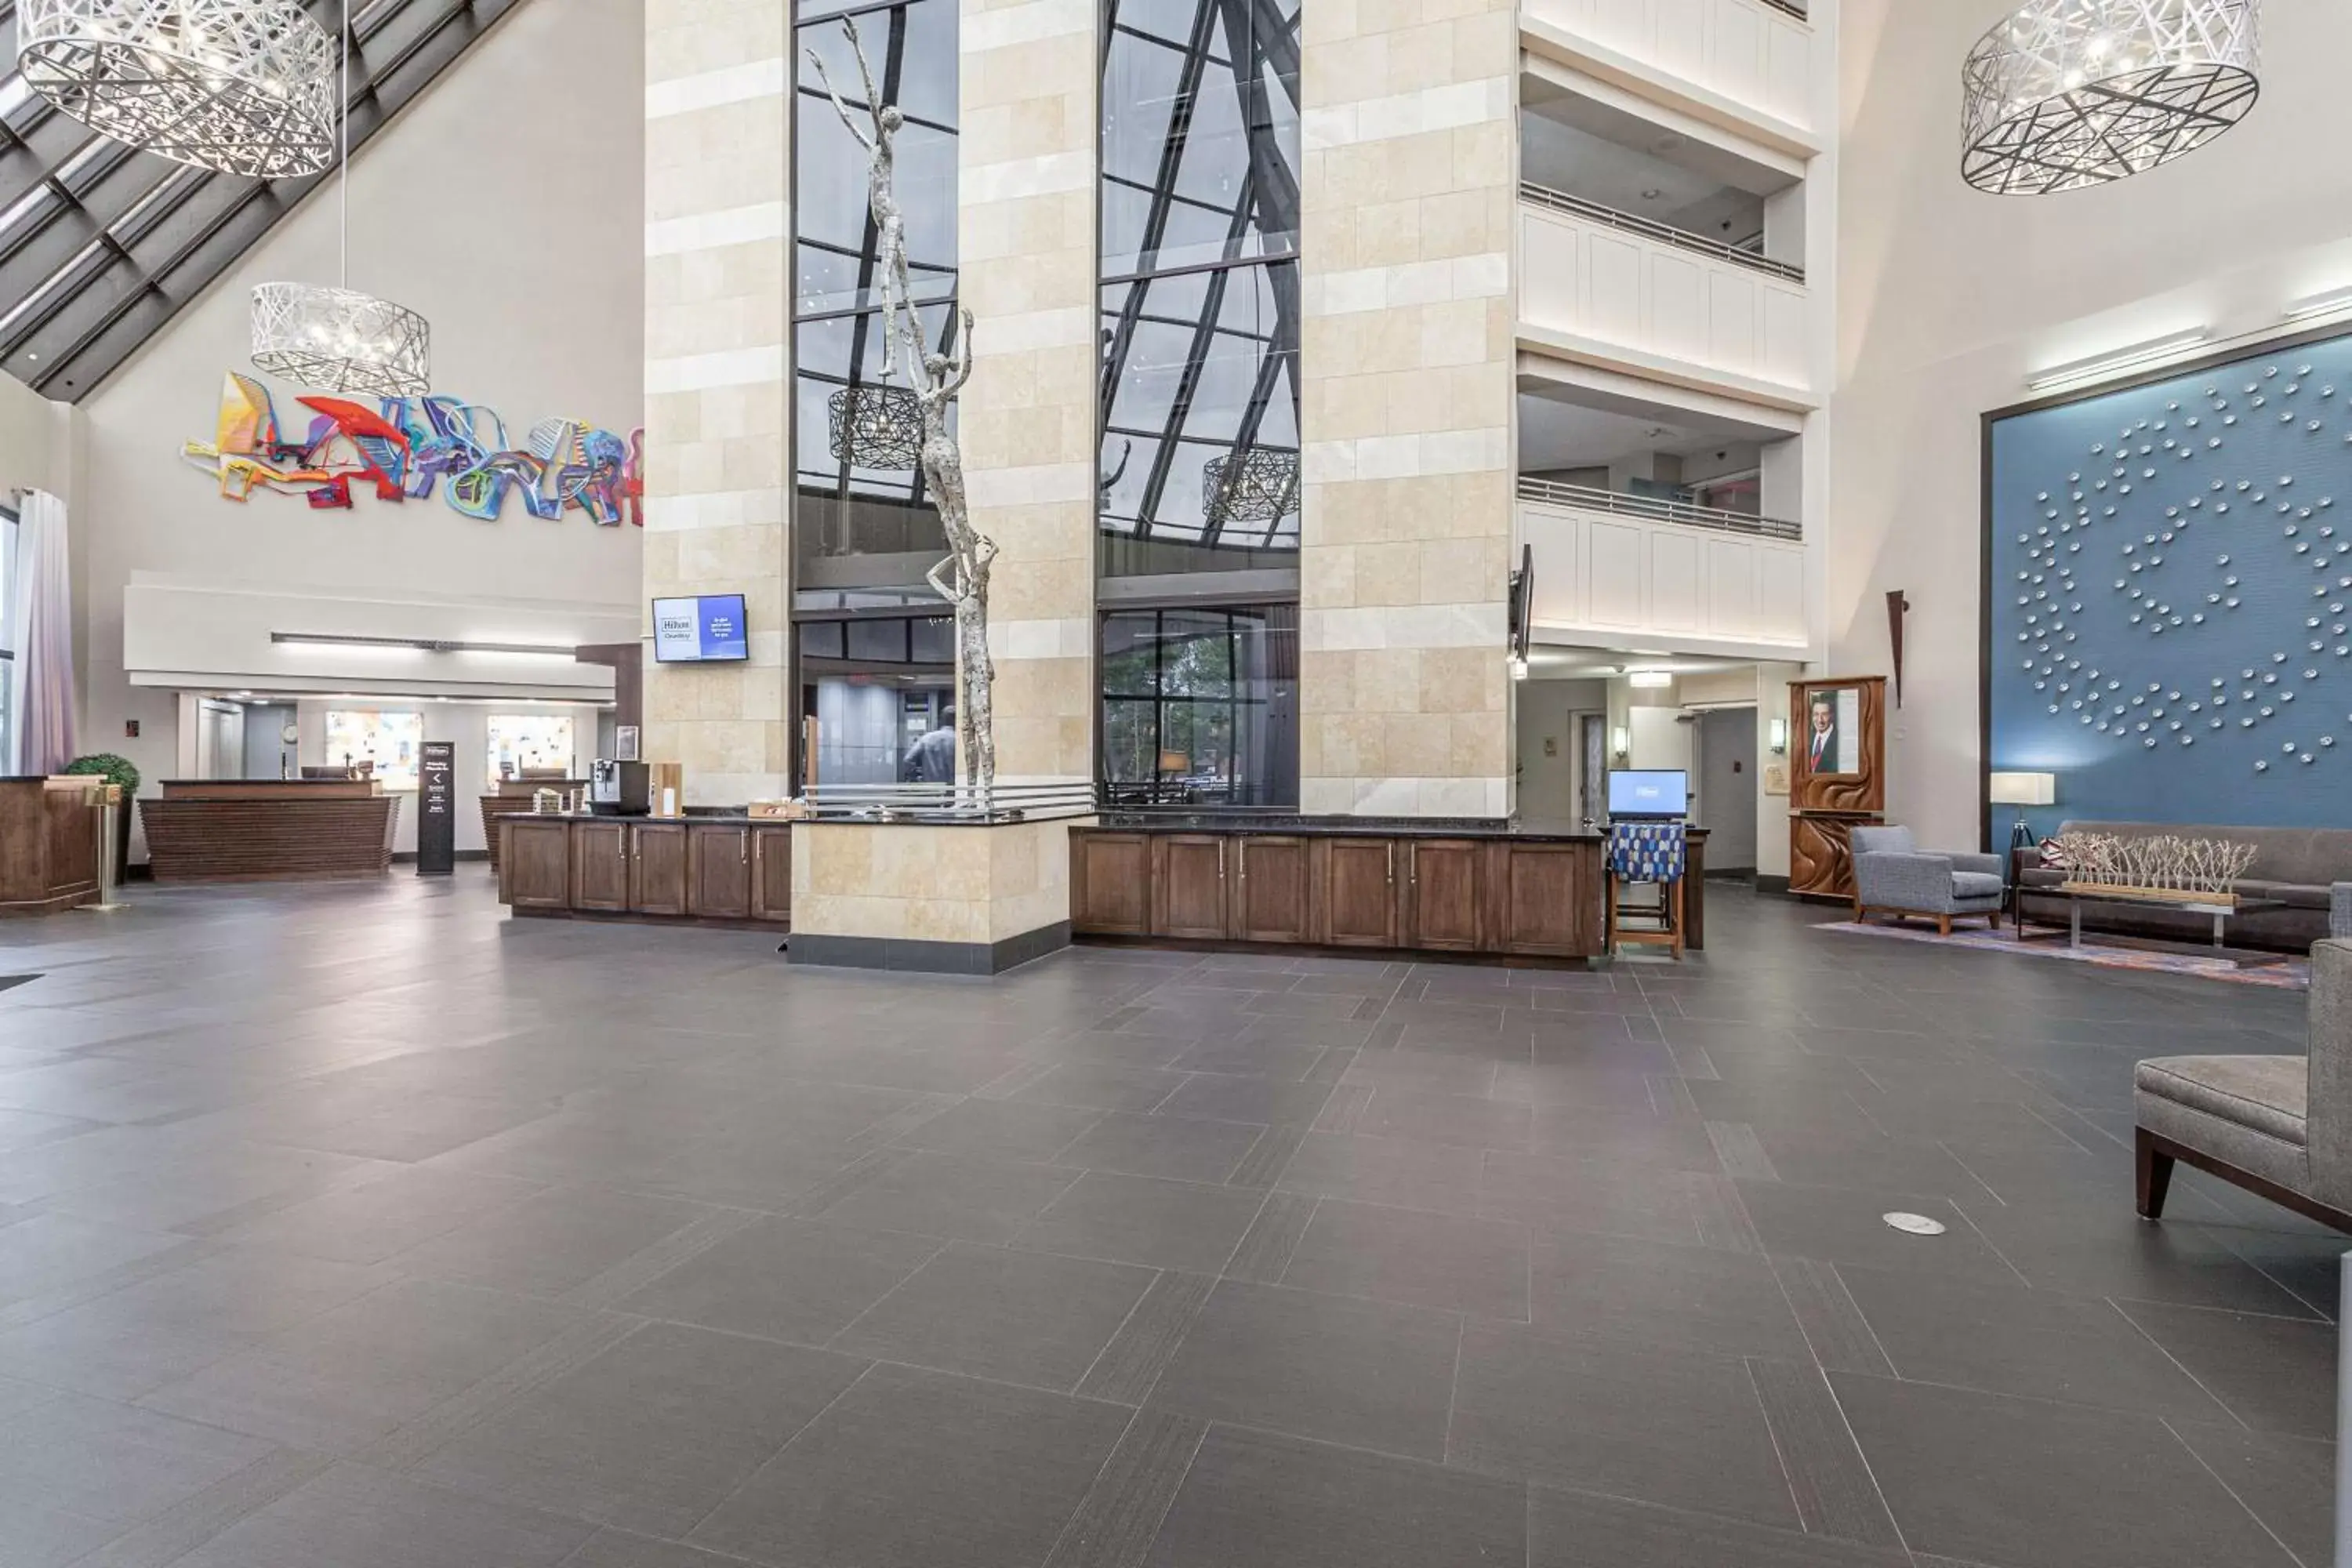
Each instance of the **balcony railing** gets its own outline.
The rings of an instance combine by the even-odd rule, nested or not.
[[[1698,505],[1521,476],[1517,484],[1519,500],[1633,516],[1736,533],[1794,542],[1802,540],[1802,526],[1797,521],[1750,515]]]
[[[1725,260],[1802,285],[1806,275],[1802,267],[1775,259],[1623,212],[1529,182],[1521,183],[1520,197],[1530,204],[1563,212],[1694,253]]]

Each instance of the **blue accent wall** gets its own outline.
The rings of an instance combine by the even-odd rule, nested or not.
[[[2023,814],[2045,835],[2063,817],[2260,826],[2352,826],[2352,336],[2297,347],[1994,422],[1990,433],[1989,713],[1990,768],[2055,773],[2058,805]],[[2005,842],[2011,811],[1995,806],[1994,842]]]

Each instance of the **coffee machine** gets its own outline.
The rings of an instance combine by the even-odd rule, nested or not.
[[[646,763],[597,758],[592,763],[588,795],[590,811],[598,816],[644,816],[649,812],[649,767]]]

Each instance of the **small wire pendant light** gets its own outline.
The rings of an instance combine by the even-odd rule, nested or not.
[[[339,133],[339,284],[331,286],[279,281],[256,285],[252,299],[252,362],[257,367],[315,390],[383,397],[423,396],[430,388],[430,328],[424,317],[401,305],[349,289],[349,142],[351,17],[349,0],[345,0],[341,20]]]

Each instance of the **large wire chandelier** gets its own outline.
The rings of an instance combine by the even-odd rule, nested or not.
[[[350,0],[345,0],[342,16],[338,157],[340,281],[335,287],[283,281],[257,284],[252,295],[252,362],[257,367],[314,389],[381,397],[423,396],[430,388],[430,329],[424,317],[406,308],[349,288],[349,137]]]
[[[2258,0],[2031,0],[1980,37],[1964,64],[1963,176],[1971,186],[1996,194],[2050,194],[2102,184],[2137,174],[2196,149],[2243,119],[2258,97]]]
[[[315,174],[328,168],[333,156],[334,49],[325,32],[295,0],[19,0],[17,68],[26,84],[61,111],[116,141],[179,163],[244,177],[274,178]]]

